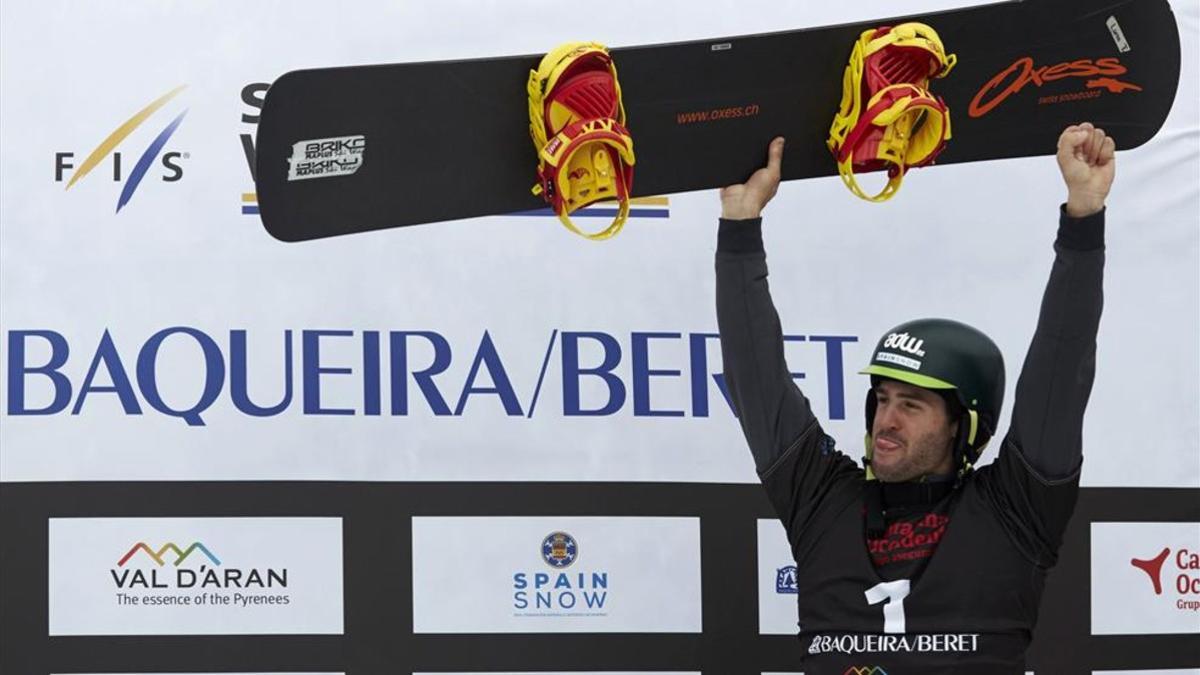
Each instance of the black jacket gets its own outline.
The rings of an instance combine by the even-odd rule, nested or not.
[[[865,673],[878,666],[891,675],[911,673],[1024,673],[1024,656],[1036,620],[1046,572],[1053,565],[1078,492],[1083,414],[1093,381],[1096,336],[1102,304],[1104,212],[1077,220],[1061,214],[1054,261],[1033,340],[1018,380],[1011,424],[993,463],[968,474],[959,487],[925,508],[943,525],[927,557],[899,565],[877,566],[868,552],[863,519],[863,470],[827,437],[784,363],[781,325],[769,293],[760,221],[721,221],[716,261],[718,319],[727,384],[763,484],[785,527],[797,565],[799,620],[805,673],[842,675],[850,667]]]

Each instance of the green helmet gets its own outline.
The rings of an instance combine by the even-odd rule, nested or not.
[[[967,470],[976,462],[995,430],[1002,406],[1005,384],[1005,369],[1002,355],[996,344],[979,330],[962,323],[945,319],[919,319],[896,326],[879,340],[868,366],[859,373],[871,375],[873,384],[876,377],[896,380],[934,391],[959,404],[960,426],[955,451],[961,458],[961,468]],[[873,427],[875,400],[873,391],[868,391],[866,409],[866,427],[869,435]],[[951,416],[957,414],[951,406]]]

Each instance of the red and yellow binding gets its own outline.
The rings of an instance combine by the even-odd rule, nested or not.
[[[598,43],[576,42],[561,45],[544,56],[536,70],[531,71],[528,83],[530,133],[538,155],[538,182],[531,191],[543,197],[570,231],[593,240],[608,239],[620,230],[628,216],[635,158],[632,138],[625,126],[625,113],[615,66],[606,48]],[[600,200],[615,200],[618,204],[617,215],[606,230],[589,233],[581,230],[571,221],[570,214],[582,207]]]
[[[848,188],[859,197],[872,202],[887,201],[898,191],[906,169],[931,164],[951,137],[950,113],[943,100],[929,92],[930,79],[945,77],[955,65],[957,56],[947,53],[937,33],[925,24],[914,22],[864,31],[855,45],[844,75],[842,102],[831,127],[827,144],[837,160],[839,174]],[[868,196],[857,183],[855,172],[887,170],[889,179],[884,188],[875,196]]]

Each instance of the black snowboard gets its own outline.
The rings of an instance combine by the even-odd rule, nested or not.
[[[1176,93],[1180,64],[1178,29],[1167,0],[1025,0],[831,27],[661,45],[613,49],[636,153],[633,196],[657,195],[716,187],[742,181],[764,162],[766,142],[778,134],[788,138],[782,175],[785,180],[837,174],[824,140],[841,97],[843,71],[855,39],[865,29],[915,20],[932,25],[959,63],[949,75],[930,85],[951,109],[953,136],[938,164],[1053,154],[1058,133],[1067,125],[1089,120],[1106,130],[1124,150],[1146,143],[1164,123]],[[538,209],[546,205],[531,193],[537,160],[529,135],[525,82],[541,55],[293,71],[279,78],[268,90],[257,135],[257,198],[266,230],[283,241],[298,241],[399,226]]]

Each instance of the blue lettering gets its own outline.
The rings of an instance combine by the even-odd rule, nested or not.
[[[548,583],[550,578],[548,574],[544,573],[535,573],[534,578],[534,587],[538,589],[542,588]]]
[[[88,394],[92,392],[116,392],[126,414],[138,416],[142,413],[132,387],[108,330],[106,329],[91,363],[71,414],[78,415]],[[101,363],[103,363],[113,384],[109,386],[92,385],[93,380]]]
[[[588,608],[597,609],[603,609],[607,594],[606,592],[583,592],[585,602]]]
[[[567,609],[573,608],[577,602],[576,597],[572,592],[566,592],[559,594],[558,599],[560,607]]]
[[[615,338],[605,333],[595,332],[562,332],[563,403],[565,416],[607,416],[615,413],[623,406],[626,394],[625,386],[621,379],[611,372],[619,363],[621,358],[621,349]],[[594,375],[600,377],[607,385],[609,394],[607,402],[599,409],[585,410],[580,406],[580,375]],[[600,366],[588,369],[581,369],[579,362],[579,343],[581,339],[595,340],[604,348],[604,358]]]
[[[514,609],[526,609],[528,605],[527,593],[523,591],[514,592]]]
[[[284,331],[284,392],[282,401],[274,406],[260,407],[251,401],[248,393],[247,334],[245,330],[233,330],[230,334],[231,343],[230,360],[230,375],[231,397],[236,409],[251,416],[262,417],[274,416],[281,413],[290,405],[293,394],[293,363],[292,330]]]
[[[70,380],[57,370],[67,362],[69,354],[69,347],[65,337],[54,331],[28,330],[30,331],[10,331],[8,338],[8,415],[50,415],[63,411],[70,402],[72,391]],[[53,400],[48,407],[36,409],[26,408],[25,397],[25,376],[30,373],[44,375],[49,378],[54,390]],[[44,339],[49,343],[51,352],[47,363],[39,367],[28,367],[25,358],[26,337],[38,337]]]
[[[826,346],[826,365],[828,385],[829,409],[829,419],[838,420],[845,419],[845,400],[843,371],[844,370],[842,344],[846,343],[857,342],[857,337],[851,336],[815,336],[810,336],[810,340],[814,342],[824,342]]]
[[[551,593],[548,591],[544,593],[540,592],[535,593],[535,608],[552,608]]]
[[[513,578],[514,580],[514,588],[523,589],[527,587],[527,581],[525,573],[515,573]]]
[[[377,416],[381,414],[380,336],[379,331],[364,331],[363,354],[363,380],[364,414],[370,416]]]
[[[353,415],[355,411],[351,409],[325,409],[320,406],[320,375],[325,374],[351,374],[351,368],[321,368],[319,354],[320,338],[325,337],[352,336],[354,331],[332,330],[304,330],[302,340],[304,403],[304,413],[315,415]]]
[[[648,344],[650,339],[661,339],[665,338],[678,339],[682,335],[678,333],[647,333],[633,332],[632,337],[632,353],[633,399],[635,416],[682,417],[686,414],[681,410],[653,410],[650,404],[649,379],[653,376],[680,376],[681,370],[653,370],[649,368]]]
[[[707,348],[706,341],[719,338],[717,334],[711,333],[694,333],[689,335],[689,352],[690,356],[692,415],[696,417],[709,417],[709,410],[707,382],[708,375]],[[723,373],[712,373],[712,378],[730,409],[735,413],[727,388]]]
[[[608,578],[606,572],[601,573],[593,572],[592,575],[592,588],[608,588]]]
[[[220,349],[210,337],[196,329],[184,327],[173,327],[156,332],[140,350],[137,362],[137,379],[144,398],[151,407],[161,413],[182,418],[190,426],[204,426],[200,414],[209,408],[219,396],[224,385],[225,375],[224,361]],[[156,383],[156,363],[157,355],[162,343],[166,338],[175,333],[180,333],[193,338],[201,347],[205,362],[205,385],[199,401],[191,407],[181,410],[176,410],[168,406],[161,397]]]
[[[493,393],[499,395],[507,416],[523,416],[523,412],[497,352],[488,332],[485,331],[454,413],[456,417],[462,414],[469,396],[478,393]],[[475,387],[475,381],[481,365],[485,364],[494,387]]]
[[[408,367],[407,352],[407,337],[411,335],[426,339],[434,347],[434,361],[427,369],[412,372],[413,378],[421,390],[433,413],[439,416],[450,415],[451,411],[431,378],[445,370],[451,365],[451,352],[449,344],[444,337],[434,332],[422,331],[399,331],[389,333],[391,356],[391,370],[390,374],[392,395],[391,415],[407,415],[409,410],[407,384]]]

